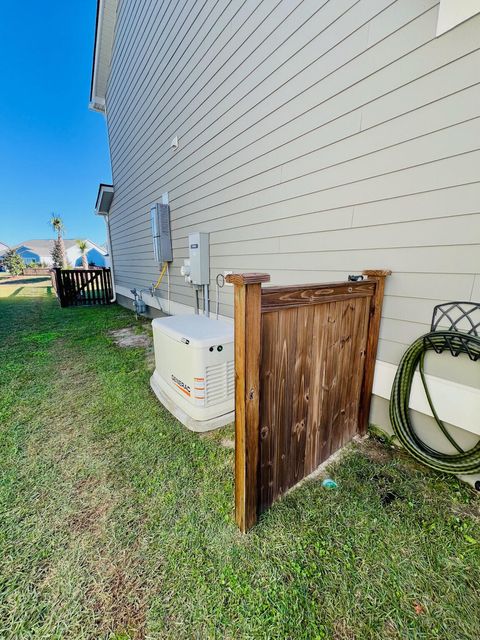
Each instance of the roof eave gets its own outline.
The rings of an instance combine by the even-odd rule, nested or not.
[[[114,194],[114,189],[113,185],[109,184],[101,183],[99,187],[95,207],[95,214],[102,216],[109,216],[110,209]]]
[[[96,20],[91,79],[89,108],[94,111],[105,113],[105,102],[107,87],[108,70],[110,66],[116,17],[117,0],[97,0]]]

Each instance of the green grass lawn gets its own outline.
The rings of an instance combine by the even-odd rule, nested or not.
[[[478,640],[480,636],[480,515],[477,497],[458,481],[421,469],[402,454],[372,441],[354,447],[329,472],[339,484],[336,490],[323,489],[319,480],[308,482],[274,506],[249,535],[240,535],[233,520],[233,450],[222,446],[222,438],[232,437],[231,427],[203,438],[186,430],[156,401],[149,388],[151,355],[143,349],[119,349],[107,332],[135,324],[132,313],[117,306],[60,310],[45,281],[42,285],[0,286],[0,638],[5,639],[229,639],[421,639]]]

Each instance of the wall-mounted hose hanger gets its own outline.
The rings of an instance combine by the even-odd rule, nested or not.
[[[396,436],[413,457],[430,467],[443,472],[457,474],[472,474],[480,472],[480,440],[472,448],[465,450],[458,444],[436,412],[427,384],[424,368],[425,353],[432,350],[437,353],[449,352],[454,357],[464,353],[475,363],[480,357],[480,304],[468,302],[451,302],[435,306],[432,317],[431,331],[417,339],[406,351],[399,365],[392,388],[390,403],[390,417]],[[428,403],[436,423],[446,439],[457,451],[449,454],[438,451],[424,442],[414,429],[409,412],[409,402],[413,379],[418,366]]]

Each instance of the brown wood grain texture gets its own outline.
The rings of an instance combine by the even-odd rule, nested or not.
[[[244,532],[254,525],[259,515],[290,488],[314,471],[321,463],[363,429],[369,411],[385,277],[388,272],[368,272],[368,280],[358,282],[261,288],[261,283],[269,280],[268,274],[230,274],[226,280],[235,283],[236,432],[235,482],[236,518],[239,526]]]
[[[262,289],[262,311],[265,312],[283,308],[296,307],[303,305],[312,305],[345,299],[350,299],[355,296],[372,296],[376,284],[369,281],[358,281],[352,282],[328,284],[319,284],[300,286],[276,287],[266,287]]]
[[[362,274],[367,275],[368,279],[376,284],[375,293],[370,302],[370,312],[363,378],[361,394],[361,399],[358,417],[359,432],[364,435],[368,428],[376,357],[378,345],[382,307],[384,295],[386,277],[390,275],[392,271],[384,270],[365,270]]]
[[[325,392],[325,356],[327,347],[328,304],[314,306],[313,330],[311,342],[311,364],[312,368],[311,379],[311,388],[309,408],[307,419],[306,449],[305,458],[305,475],[312,473],[316,467],[324,436],[323,432],[324,426],[322,419],[322,408]]]
[[[278,313],[262,315],[262,328],[261,335],[262,339],[260,376],[261,384],[260,418],[259,433],[260,437],[259,444],[259,480],[258,509],[259,513],[273,503],[273,488],[276,483],[276,477],[277,467],[276,463],[277,445],[277,408],[275,398],[277,383],[275,367],[276,357],[276,347],[278,340]]]
[[[265,273],[259,273],[253,272],[251,273],[234,273],[226,275],[226,282],[231,284],[243,286],[242,285],[270,282],[270,275]]]
[[[245,421],[245,397],[246,379],[245,346],[245,326],[246,322],[245,303],[245,287],[241,285],[235,287],[234,300],[234,332],[235,354],[235,515],[237,524],[242,531],[246,531],[245,520],[246,457],[245,450],[246,444]]]
[[[314,306],[296,308],[296,330],[297,334],[295,356],[295,362],[293,372],[293,412],[292,429],[290,435],[290,447],[287,454],[292,460],[292,464],[289,465],[288,486],[293,486],[304,477],[305,471],[306,436],[308,415],[310,403],[310,381],[312,373],[311,342],[314,317]]]
[[[288,489],[288,466],[290,459],[289,450],[291,442],[291,435],[293,412],[293,404],[294,372],[297,333],[297,309],[279,310],[278,327],[278,335],[276,359],[274,363],[276,382],[276,392],[273,399],[276,404],[277,420],[277,440],[276,473],[276,482],[274,486],[274,500]]]
[[[235,423],[235,504],[236,522],[243,533],[253,526],[257,520],[258,508],[259,415],[259,395],[261,315],[261,282],[244,284],[237,281],[235,287],[235,404],[236,408]]]

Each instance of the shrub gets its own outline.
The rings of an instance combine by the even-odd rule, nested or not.
[[[9,249],[4,256],[3,260],[3,264],[12,275],[21,275],[25,267],[25,263],[22,257],[13,249]]]

